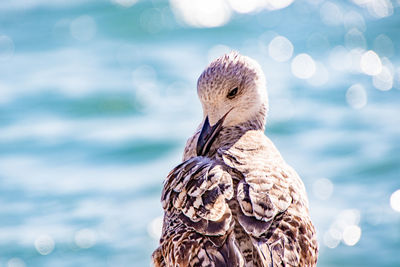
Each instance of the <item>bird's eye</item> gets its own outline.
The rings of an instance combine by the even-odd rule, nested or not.
[[[231,99],[235,97],[238,91],[238,87],[236,87],[230,91],[227,96],[227,98]]]

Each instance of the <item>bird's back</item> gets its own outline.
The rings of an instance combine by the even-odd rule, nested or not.
[[[166,236],[172,240],[178,240],[182,243],[191,243],[197,249],[205,243],[211,243],[208,253],[206,248],[203,253],[219,255],[219,263],[226,266],[315,266],[317,255],[317,245],[315,231],[308,214],[308,203],[304,185],[297,174],[282,158],[280,154],[271,141],[260,130],[242,131],[238,136],[233,129],[224,129],[213,145],[216,152],[208,157],[195,157],[195,145],[198,133],[189,139],[185,149],[183,167],[179,166],[170,174],[169,179],[173,181],[186,178],[187,184],[194,186],[197,175],[208,181],[209,188],[215,186],[221,189],[218,194],[212,197],[202,195],[201,200],[202,204],[206,203],[207,209],[218,211],[217,207],[211,203],[218,199],[223,199],[225,210],[231,214],[217,224],[225,225],[225,230],[217,234],[196,229],[194,224],[199,225],[193,214],[200,202],[198,197],[198,203],[193,199],[187,198],[183,201],[192,212],[185,212],[176,209],[170,214],[166,211],[162,240]],[[189,167],[189,162],[194,159],[200,165],[207,161],[219,166],[225,179],[212,181],[209,176],[200,174],[182,175],[183,169]],[[186,186],[177,189],[170,186],[166,181],[163,197],[171,193],[168,198],[171,203],[178,200],[182,202],[183,195],[181,189]],[[160,255],[166,266],[178,266],[170,263],[171,256],[166,255],[165,248]],[[193,237],[188,239],[184,234],[189,232],[197,237],[195,242]],[[221,242],[210,241],[217,236]],[[176,200],[171,200],[170,195],[177,195]],[[235,253],[228,261],[225,256]],[[171,245],[163,246],[171,249]],[[191,263],[200,263],[196,260]],[[220,252],[215,254],[219,250],[226,254]],[[191,190],[186,188],[186,192]]]

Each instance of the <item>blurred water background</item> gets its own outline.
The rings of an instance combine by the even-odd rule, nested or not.
[[[209,61],[232,48],[259,61],[266,73],[271,104],[266,133],[276,144],[285,158],[302,176],[309,194],[312,217],[318,230],[320,249],[319,266],[400,266],[400,128],[400,1],[378,0],[328,1],[320,0],[248,0],[139,1],[133,0],[1,0],[0,5],[0,266],[149,266],[151,252],[157,245],[162,213],[159,197],[164,177],[180,160],[185,141],[201,121],[201,107],[196,95],[196,79]]]

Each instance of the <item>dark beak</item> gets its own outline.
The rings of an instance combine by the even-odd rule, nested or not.
[[[196,150],[198,156],[202,156],[206,155],[209,151],[212,145],[222,128],[223,123],[226,117],[231,110],[230,110],[219,120],[218,120],[216,124],[212,126],[210,126],[208,116],[207,116],[205,120],[201,131],[198,140]]]

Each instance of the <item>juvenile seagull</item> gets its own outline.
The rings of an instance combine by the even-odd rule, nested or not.
[[[265,78],[260,66],[253,60],[234,52],[214,60],[204,71],[198,79],[197,89],[203,110],[203,120],[197,131],[188,141],[184,151],[183,162],[171,171],[165,181],[161,199],[164,212],[164,219],[160,245],[152,255],[154,266],[316,266],[318,249],[315,230],[309,216],[307,195],[303,183],[296,172],[286,163],[272,142],[264,134],[268,104]]]

